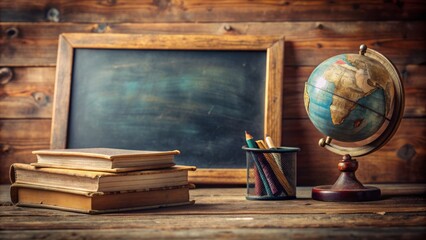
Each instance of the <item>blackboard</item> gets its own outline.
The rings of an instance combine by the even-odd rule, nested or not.
[[[266,63],[266,52],[256,51],[217,51],[111,50],[77,49],[74,54],[74,61],[71,100],[69,116],[67,148],[100,147],[165,150],[179,149],[182,153],[175,158],[178,164],[194,165],[201,168],[221,167],[226,168],[241,168],[245,166],[245,156],[240,149],[244,142],[244,130],[250,131],[254,136],[263,137],[264,98]]]
[[[60,40],[60,48],[56,84],[54,118],[52,132],[52,148],[110,147],[115,148],[150,150],[168,150],[177,149],[182,152],[176,159],[177,164],[192,165],[202,169],[245,169],[245,155],[240,146],[245,145],[244,130],[248,131],[257,138],[262,138],[266,135],[280,136],[281,126],[275,118],[281,119],[276,112],[281,113],[281,72],[271,71],[271,46],[280,41],[275,38],[268,38],[269,45],[251,49],[247,49],[244,44],[248,42],[254,43],[250,37],[234,38],[242,45],[229,44],[229,35],[226,39],[219,36],[203,36],[208,40],[224,41],[221,48],[205,44],[201,46],[190,45],[180,48],[178,43],[172,47],[164,47],[159,43],[149,43],[142,46],[129,44],[123,47],[124,41],[115,39],[115,45],[110,43],[102,44],[103,40],[119,37],[134,39],[135,35],[121,35],[67,34],[61,36],[66,42]],[[169,41],[170,36],[163,38],[156,36],[156,40]],[[95,36],[98,44],[88,41]],[[148,36],[137,35],[142,40]],[[276,127],[270,124],[275,121]]]

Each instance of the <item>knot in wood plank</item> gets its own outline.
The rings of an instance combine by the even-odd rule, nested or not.
[[[0,85],[5,85],[10,82],[13,78],[13,71],[8,67],[2,67],[4,68],[0,68]]]

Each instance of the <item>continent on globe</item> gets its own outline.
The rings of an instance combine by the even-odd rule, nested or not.
[[[371,87],[371,85],[380,88],[384,91],[385,95],[386,107],[385,106],[386,111],[384,114],[387,116],[390,111],[392,102],[394,97],[394,85],[388,71],[384,68],[382,64],[371,58],[352,54],[348,54],[347,59],[351,64],[357,68],[361,69],[368,73],[368,78],[366,81],[362,81],[362,84],[368,83]],[[361,87],[366,85],[360,85]]]
[[[331,116],[333,124],[337,125],[342,123],[349,114],[356,106],[358,100],[369,95],[378,88],[374,86],[372,81],[370,81],[371,77],[368,69],[365,68],[366,63],[356,64],[339,59],[324,73],[324,79],[334,84],[335,85],[335,89],[332,103],[330,107]],[[355,66],[363,65],[364,68],[359,68]]]
[[[385,119],[389,120],[388,116],[392,108],[394,92],[394,87],[387,70],[377,61],[362,55],[352,54],[343,54],[329,58],[315,68],[308,80],[305,86],[304,101],[307,113],[314,125],[325,135],[341,141],[350,141],[366,139],[377,131],[383,123]]]

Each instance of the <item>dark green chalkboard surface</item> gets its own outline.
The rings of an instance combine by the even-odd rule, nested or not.
[[[266,51],[211,51],[147,50],[75,49],[74,58],[71,100],[69,116],[67,148],[96,147],[107,147],[133,149],[158,150],[180,149],[181,153],[175,161],[179,164],[194,165],[200,168],[243,168],[245,164],[245,156],[241,149],[244,142],[244,130],[248,131],[261,139],[263,135],[265,95]]]
[[[51,149],[94,147],[105,147],[148,150],[168,150],[179,149],[181,153],[176,160],[178,164],[197,166],[197,171],[189,173],[189,181],[199,184],[246,184],[245,154],[241,148],[245,143],[244,131],[248,130],[257,140],[269,135],[278,146],[281,142],[284,47],[283,36],[213,35],[169,35],[64,33],[59,36],[58,55],[52,124]]]

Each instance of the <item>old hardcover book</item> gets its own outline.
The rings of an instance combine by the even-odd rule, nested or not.
[[[181,153],[177,150],[169,151],[153,151],[131,150],[107,148],[83,148],[79,149],[61,149],[39,150],[33,152],[37,157],[37,163],[32,164],[39,167],[51,167],[75,169],[95,170],[102,171],[118,172],[151,169],[170,167],[174,165],[174,156]]]
[[[14,163],[10,169],[10,177],[11,183],[18,183],[38,185],[78,190],[87,191],[101,192],[124,191],[141,190],[156,188],[170,187],[184,185],[188,185],[188,171],[193,171],[197,168],[189,166],[175,166],[168,168],[152,170],[137,171],[117,173],[90,171],[69,169],[53,168],[38,168],[28,164]]]
[[[15,183],[10,187],[11,200],[16,206],[21,206],[47,208],[87,213],[95,214],[100,213],[125,211],[145,209],[193,204],[195,201],[190,201],[189,194],[189,190],[188,186],[182,186],[145,191],[123,192],[119,193],[115,192],[111,193],[81,191],[48,187],[28,184],[21,184]]]

